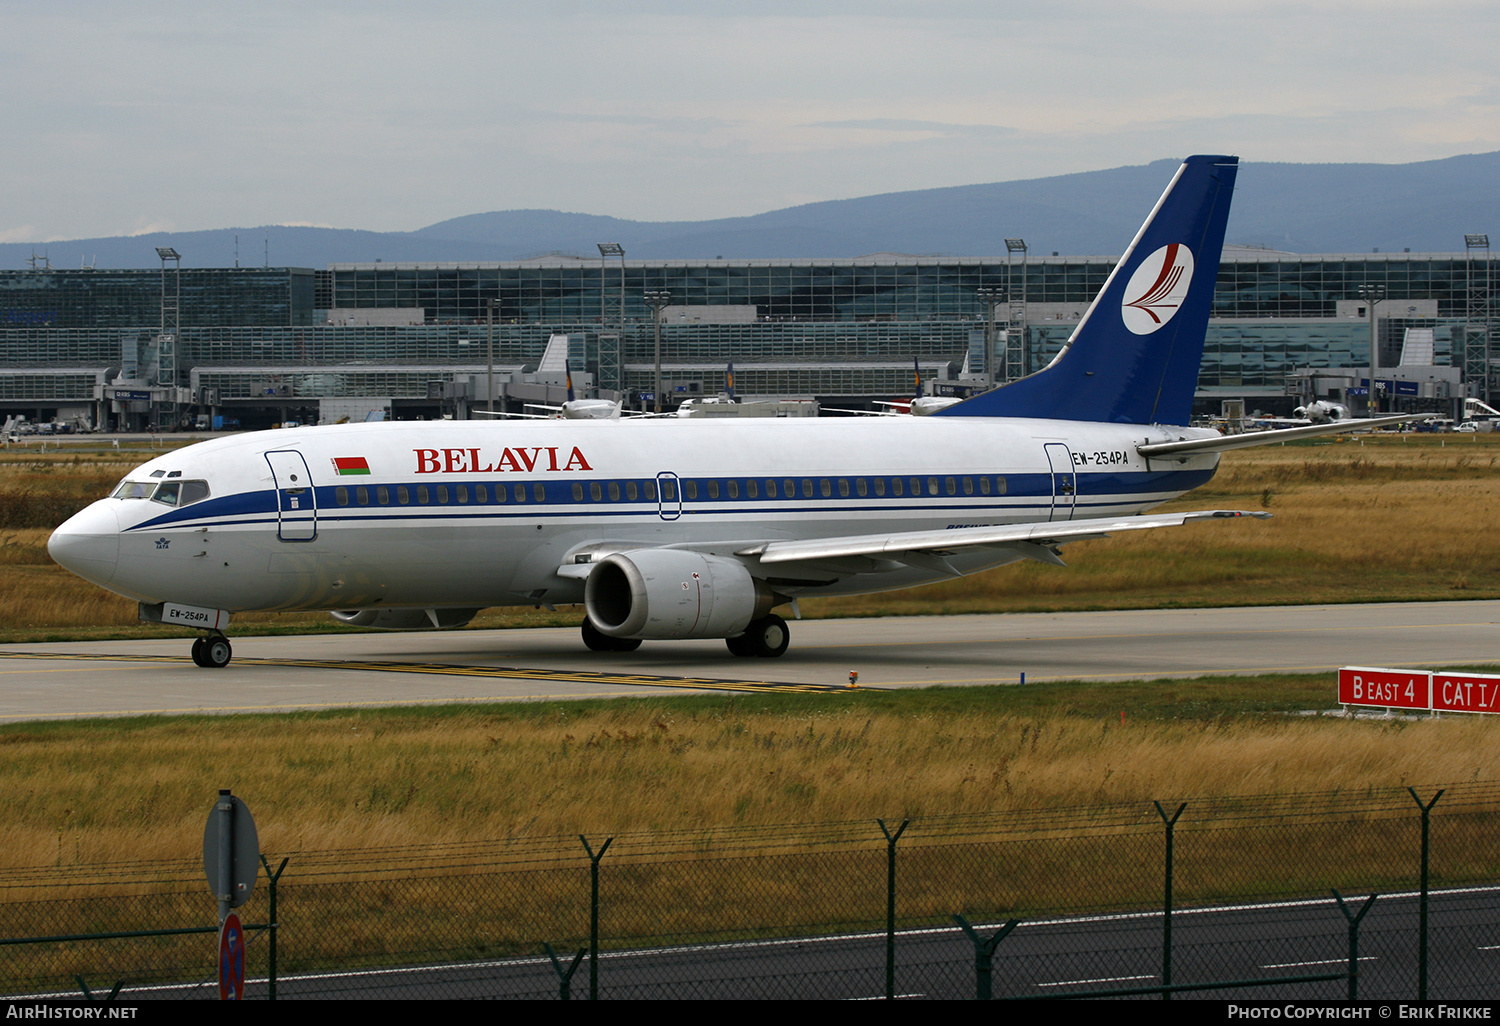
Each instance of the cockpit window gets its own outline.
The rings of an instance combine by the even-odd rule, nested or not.
[[[171,506],[182,506],[201,501],[209,497],[211,491],[206,481],[199,480],[133,481],[128,479],[121,482],[111,495],[115,499],[150,499]]]
[[[208,498],[209,490],[206,482],[190,480],[184,481],[168,480],[158,486],[151,496],[152,500],[168,505],[183,506]]]

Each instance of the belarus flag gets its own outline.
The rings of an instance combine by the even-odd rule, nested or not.
[[[371,473],[366,457],[342,457],[332,459],[338,476],[353,475],[368,475]]]

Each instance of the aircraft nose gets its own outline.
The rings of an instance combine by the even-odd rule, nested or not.
[[[56,562],[76,575],[102,586],[111,580],[117,568],[119,557],[119,521],[112,503],[106,500],[91,505],[66,521],[52,533],[48,541],[48,553]]]

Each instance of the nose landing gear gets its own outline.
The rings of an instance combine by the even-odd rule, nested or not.
[[[232,647],[228,638],[220,632],[216,631],[194,640],[192,647],[192,658],[196,665],[206,668],[221,668],[228,665],[232,657]]]

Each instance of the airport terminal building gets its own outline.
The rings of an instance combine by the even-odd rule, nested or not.
[[[1014,248],[1003,258],[953,258],[882,254],[846,260],[632,260],[601,245],[601,254],[487,263],[348,263],[325,268],[189,268],[172,259],[137,270],[61,270],[44,267],[0,271],[0,414],[135,430],[220,422],[251,428],[289,421],[466,416],[474,404],[519,405],[517,381],[537,364],[551,336],[566,335],[573,368],[590,373],[601,394],[649,404],[655,383],[658,328],[665,398],[721,391],[731,361],[739,394],[813,397],[835,408],[912,395],[914,359],[930,392],[962,394],[1038,370],[1056,353],[1108,276],[1116,257],[1039,257]],[[1222,260],[1198,389],[1198,413],[1217,413],[1224,399],[1244,399],[1246,408],[1283,413],[1312,399],[1362,394],[1374,322],[1386,410],[1457,412],[1465,395],[1492,400],[1500,389],[1493,262],[1486,241],[1460,253],[1301,255],[1228,247]]]

